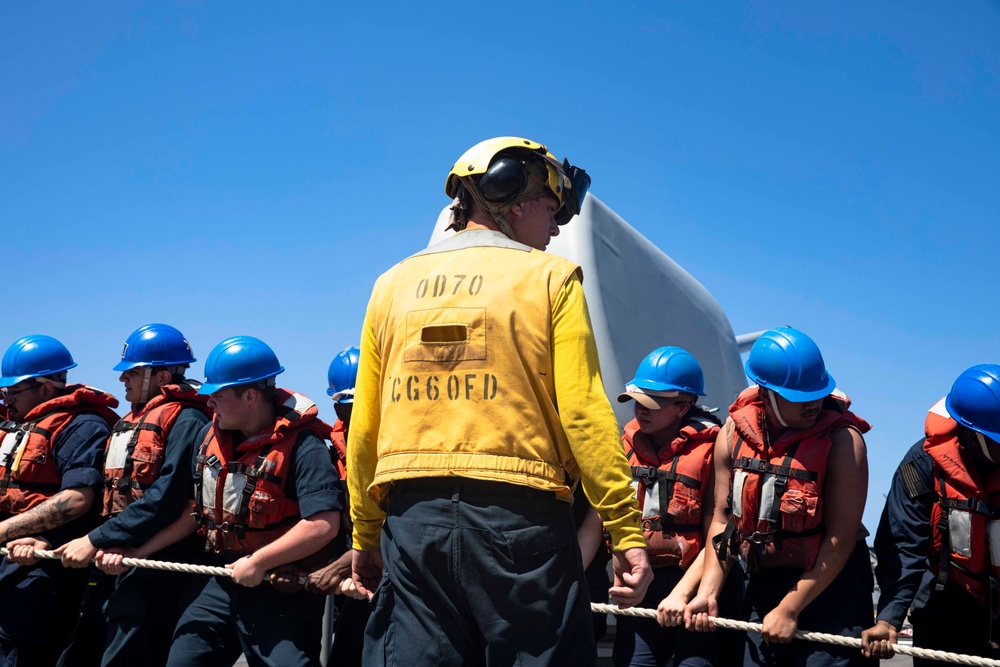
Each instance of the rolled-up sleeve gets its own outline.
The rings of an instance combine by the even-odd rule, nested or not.
[[[287,494],[297,501],[301,518],[308,518],[325,511],[340,511],[343,507],[344,494],[341,481],[332,462],[329,450],[324,441],[315,434],[307,431],[300,436],[294,451],[294,490],[286,489]]]
[[[70,422],[56,437],[53,447],[54,454],[61,477],[61,489],[69,489],[87,487],[97,487],[103,482],[103,456],[106,442],[110,434],[110,428],[103,418],[95,414],[84,413],[76,416]]]

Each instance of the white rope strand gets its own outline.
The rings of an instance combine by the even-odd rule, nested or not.
[[[987,667],[1000,667],[1000,660],[894,644],[891,648],[899,654],[957,664]],[[862,643],[859,638],[816,632],[797,631],[794,636],[799,639],[861,649]],[[622,609],[614,605],[591,603],[592,612],[597,613],[656,619],[656,610],[641,608],[630,608]],[[761,633],[763,625],[759,623],[753,623],[722,618],[710,617],[718,628]]]
[[[222,567],[204,566],[172,562],[125,557],[121,563],[126,567],[138,567],[166,571],[219,576],[232,578],[232,570]],[[35,549],[35,556],[43,559],[60,560],[61,556],[52,551]],[[0,548],[0,555],[8,556],[10,552],[5,548]]]

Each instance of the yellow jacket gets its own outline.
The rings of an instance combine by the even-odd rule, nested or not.
[[[348,466],[356,549],[377,549],[384,514],[379,508],[396,480],[426,476],[458,476],[514,483],[550,491],[571,502],[573,486],[582,478],[585,493],[601,515],[617,550],[644,546],[637,505],[630,486],[631,472],[618,441],[617,423],[603,390],[597,353],[577,266],[565,259],[528,248],[490,230],[468,230],[403,261],[378,279],[368,306],[362,336],[360,364],[348,446]]]

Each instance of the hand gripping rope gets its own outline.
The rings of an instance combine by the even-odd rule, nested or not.
[[[1000,667],[1000,660],[900,645],[893,645],[893,650],[899,654],[957,664],[991,667]],[[797,631],[794,636],[799,639],[861,649],[863,642],[858,638],[815,632]],[[652,609],[638,608],[630,608],[622,609],[614,605],[591,603],[592,612],[596,613],[656,619],[656,611]],[[762,624],[712,617],[711,619],[718,628],[761,633]]]
[[[893,645],[894,651],[899,654],[956,664],[986,667],[1000,667],[1000,660],[979,657],[921,648],[898,645]],[[223,567],[204,566],[163,561],[134,558],[123,558],[122,564],[127,567],[139,567],[164,571],[209,575],[232,578],[232,571]],[[797,631],[794,636],[798,639],[861,649],[862,643],[858,638],[815,632]],[[655,609],[633,608],[622,609],[614,605],[591,603],[591,610],[596,613],[656,619]],[[713,617],[712,620],[718,628],[761,633],[762,624]],[[49,550],[35,550],[35,556],[42,559],[59,560],[60,556]],[[9,551],[5,548],[0,548],[0,555],[7,556]]]
[[[232,571],[223,567],[204,566],[180,563],[134,558],[123,558],[122,563],[125,567],[138,567],[165,571],[218,576],[231,578]],[[61,556],[49,550],[39,550],[34,551],[36,558],[55,560],[60,560]],[[8,549],[0,547],[0,555],[5,556],[9,555]]]

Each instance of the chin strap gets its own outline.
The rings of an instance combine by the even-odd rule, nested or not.
[[[771,390],[767,389],[766,392],[773,410],[776,418],[782,427],[787,428],[790,426],[783,419],[774,396],[774,394]]]
[[[519,242],[513,230],[501,214],[491,211],[491,216],[503,234],[515,242]]]
[[[997,462],[990,453],[986,441],[985,437],[977,431],[974,432],[978,441],[983,454],[986,458],[988,460],[993,463],[997,463]]]
[[[510,225],[505,219],[497,206],[487,202],[472,183],[465,183],[464,186],[467,192],[471,195],[479,210],[488,214],[498,227],[500,232],[515,242],[519,242],[513,230]],[[510,203],[505,208],[509,210]]]
[[[57,375],[48,377],[39,376],[34,379],[39,383],[51,385],[57,389],[64,389],[67,385],[67,375],[65,371]]]
[[[147,365],[143,367],[144,369],[142,389],[141,390],[139,403],[143,405],[148,402],[148,398],[151,375],[151,367]]]

